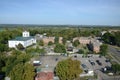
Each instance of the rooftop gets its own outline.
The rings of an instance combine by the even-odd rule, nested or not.
[[[53,72],[39,72],[41,73],[37,73],[36,80],[53,80],[54,75]]]
[[[16,37],[16,38],[11,40],[11,41],[15,40],[13,41],[26,41],[32,38],[35,38],[32,36],[28,37]]]

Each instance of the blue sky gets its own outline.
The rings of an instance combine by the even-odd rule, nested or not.
[[[80,25],[120,25],[120,0],[0,0],[0,24],[63,24]]]

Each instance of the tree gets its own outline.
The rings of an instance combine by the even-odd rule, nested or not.
[[[114,35],[108,32],[106,33],[101,37],[104,42],[110,44],[114,44],[115,45],[116,44],[115,37]]]
[[[59,37],[55,37],[54,41],[56,45],[58,42],[59,44]]]
[[[83,49],[81,49],[77,52],[80,54],[84,54],[85,53]]]
[[[61,80],[75,80],[73,79],[78,78],[80,73],[82,73],[82,69],[80,67],[80,61],[76,60],[72,60],[71,58],[69,59],[63,60],[59,62],[58,63],[55,70],[56,74],[60,79]]]
[[[5,54],[1,53],[0,54],[0,74],[2,71],[2,69],[5,65],[5,61],[6,57]]]
[[[80,43],[79,40],[76,40],[73,42],[73,46],[77,47]]]
[[[43,40],[40,40],[39,43],[40,46],[44,46],[44,44]]]
[[[23,68],[24,64],[22,63],[18,63],[20,64],[15,65],[12,70],[11,70],[9,75],[11,79],[12,80],[23,80],[22,77],[24,70],[23,72]]]
[[[22,76],[23,79],[21,80],[34,80],[34,78],[35,74],[33,65],[32,65],[28,63],[27,62],[24,66],[24,72]]]
[[[112,68],[115,74],[118,73],[120,73],[120,64],[112,64]]]
[[[37,45],[36,49],[33,50],[33,54],[34,53],[44,54],[46,52],[44,48],[39,48]]]
[[[54,52],[59,53],[66,53],[66,50],[64,45],[58,43],[58,45],[57,43],[54,49]]]
[[[50,40],[48,44],[49,46],[53,45],[53,42],[51,41]]]
[[[108,46],[105,44],[104,44],[100,46],[100,53],[103,57],[104,56],[107,54]]]
[[[3,52],[8,50],[8,48],[6,44],[1,44],[0,42],[0,52]]]
[[[31,64],[27,63],[23,64],[24,63],[18,63],[18,64],[14,66],[10,72],[9,77],[10,75],[11,80],[33,80],[35,75],[34,68]]]
[[[24,49],[24,47],[20,42],[17,46],[16,44],[17,49],[22,50]]]
[[[68,39],[64,37],[62,40],[63,44],[65,44],[67,40]]]
[[[116,45],[120,47],[120,32],[115,32],[115,39]]]

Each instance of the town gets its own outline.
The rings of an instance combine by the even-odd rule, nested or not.
[[[63,28],[61,27],[30,27],[25,27],[1,28],[0,35],[0,80],[119,80],[120,78],[120,58],[119,60],[120,54],[120,28],[102,28],[92,27],[94,28],[76,27],[68,27],[68,26]]]

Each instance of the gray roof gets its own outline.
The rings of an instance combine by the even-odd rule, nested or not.
[[[26,41],[31,39],[35,37],[31,36],[29,37],[15,37],[17,38],[10,40],[13,41]]]

